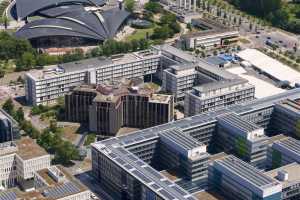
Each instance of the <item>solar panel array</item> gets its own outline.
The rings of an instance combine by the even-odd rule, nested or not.
[[[262,191],[266,190],[271,191],[280,184],[280,183],[270,177],[266,175],[261,171],[249,164],[239,159],[232,155],[229,155],[222,159],[214,161],[214,167],[215,167],[225,175],[229,176],[230,178],[235,180],[240,184],[249,189],[252,191]]]
[[[81,191],[77,186],[75,183],[71,182],[67,182],[63,184],[52,188],[49,188],[45,190],[42,192],[43,196],[47,197],[48,198],[57,199],[74,194],[79,193]]]
[[[261,128],[257,125],[251,122],[244,120],[238,115],[234,113],[229,113],[231,114],[227,114],[220,117],[218,117],[218,121],[226,124],[237,129],[245,133],[247,133]]]
[[[138,131],[129,135],[123,136],[102,141],[93,145],[97,149],[104,154],[111,158],[110,159],[121,167],[126,171],[146,185],[152,190],[164,198],[172,200],[175,199],[181,200],[182,199],[187,200],[195,199],[189,193],[177,185],[178,187],[174,187],[175,183],[163,181],[164,177],[157,171],[141,160],[133,154],[125,149],[126,147],[137,143],[154,139],[159,139],[159,133],[163,131],[175,128],[184,131],[196,126],[201,126],[208,123],[217,123],[217,116],[228,114],[233,112],[240,114],[265,107],[273,106],[277,102],[289,98],[293,99],[300,98],[300,88],[282,93],[278,95],[257,100],[239,105],[236,105],[226,109],[222,109],[207,113],[197,115],[161,125]]]
[[[3,191],[5,192],[1,192],[0,195],[0,200],[16,200],[17,198],[17,197],[16,193],[9,191]]]
[[[150,190],[154,191],[157,195],[167,200],[196,200],[190,194],[179,186],[174,183],[170,181],[164,176],[154,169],[149,165],[132,153],[124,148],[124,146],[114,146],[109,145],[103,146],[99,145],[98,149],[104,154],[108,156],[114,162],[142,183],[147,186]],[[146,138],[140,138],[140,140],[144,140]]]
[[[296,139],[289,137],[283,140],[277,141],[273,144],[273,148],[278,150],[282,152],[287,155],[293,159],[298,162],[300,162],[300,141]]]

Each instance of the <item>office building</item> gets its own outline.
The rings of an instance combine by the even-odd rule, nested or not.
[[[138,78],[155,73],[160,66],[160,57],[159,52],[154,49],[132,53],[112,56],[106,59],[102,58],[93,58],[59,65],[52,67],[47,67],[42,70],[33,70],[26,74],[25,81],[25,89],[26,99],[28,103],[33,105],[54,103],[56,99],[66,94],[75,87],[84,84],[99,84],[106,81],[117,80],[124,78]]]
[[[217,132],[215,135],[214,140],[215,148],[225,152],[230,153],[235,155],[239,158],[258,168],[264,169],[267,155],[267,141],[270,139],[264,134],[264,129],[251,122],[244,120],[238,115],[233,113],[229,113],[217,117],[218,122],[217,125]]]
[[[300,98],[300,89],[293,89],[280,94],[235,105],[219,110],[200,114],[172,122],[137,131],[129,135],[111,138],[92,145],[92,156],[93,174],[100,182],[102,187],[114,195],[114,199],[120,199],[125,198],[132,199],[136,198],[143,199],[147,196],[156,197],[171,199],[182,199],[186,197],[193,198],[191,194],[208,189],[210,191],[216,188],[223,191],[229,191],[235,198],[228,198],[241,200],[248,199],[281,199],[281,184],[275,180],[264,175],[262,171],[256,169],[253,165],[257,165],[265,159],[265,149],[269,138],[263,134],[262,127],[266,132],[272,119],[272,113],[277,103],[289,99],[295,100]],[[237,147],[236,156],[240,150],[243,159],[251,161],[252,165],[232,156],[224,161],[215,161],[224,158],[224,153],[210,156],[206,155],[217,147],[215,138],[220,132],[227,135],[226,141],[235,140],[224,147],[230,150]],[[187,160],[186,155],[192,155],[193,149],[199,153],[201,165],[189,161],[193,170],[189,171],[177,169],[185,169],[183,162]],[[207,181],[205,174],[207,163],[213,163],[208,172],[211,181]],[[183,196],[174,191],[178,187]],[[216,165],[217,173],[213,170]],[[186,172],[181,175],[179,171]],[[190,145],[185,145],[187,140]],[[225,176],[219,176],[222,172]],[[213,187],[208,183],[213,183]]]
[[[147,199],[151,197],[159,199],[194,199],[187,191],[169,179],[167,173],[159,173],[159,171],[172,170],[175,174],[178,173],[178,181],[184,183],[207,179],[207,168],[209,155],[206,151],[206,147],[204,144],[194,141],[193,138],[185,134],[181,131],[176,129],[155,132],[147,131],[139,133],[134,133],[127,136],[109,139],[92,145],[92,160],[93,172],[95,176],[100,182],[103,187],[112,193],[114,199]],[[116,146],[116,142],[121,145]],[[119,177],[123,177],[121,180]]]
[[[153,89],[147,88],[141,83],[136,83],[137,79],[133,80],[127,80],[111,82],[107,82],[97,85],[82,85],[77,87],[65,97],[66,113],[66,119],[69,121],[88,123],[90,131],[106,136],[115,136],[121,127],[147,128],[153,126],[169,122],[173,120],[173,96],[171,95],[155,94]]]
[[[0,107],[0,143],[1,143],[14,140],[19,139],[20,135],[18,124],[18,122],[14,120],[11,116],[2,109]]]
[[[201,113],[211,111],[222,108],[227,107],[233,104],[237,104],[252,100],[254,99],[255,88],[253,85],[249,84],[247,80],[243,79],[234,79],[232,80],[228,80],[203,84],[199,86],[195,86],[191,91],[186,92],[184,103],[185,111],[185,116],[190,116]]]
[[[33,189],[25,191],[18,188],[9,189],[0,192],[0,200],[11,200],[26,199],[30,200],[34,199],[43,200],[91,200],[91,192],[81,183],[73,176],[69,173],[61,166],[52,166],[36,171],[34,174],[33,185]]]
[[[33,179],[34,177],[34,173],[39,170],[50,166],[50,155],[46,151],[36,144],[34,140],[27,138],[20,138],[22,139],[11,142],[1,143],[0,146],[0,179],[1,187],[4,188],[14,187],[17,183],[22,185],[24,183]]]
[[[298,100],[293,100],[287,99],[287,100],[280,102],[279,103],[275,105],[273,115],[272,122],[271,120],[272,126],[272,133],[275,134],[282,133],[298,139],[300,138],[300,105]]]
[[[209,165],[209,170],[208,174],[209,182],[213,188],[226,197],[231,200],[254,200],[252,199],[261,200],[281,200],[282,188],[282,184],[274,179],[266,175],[265,174],[249,164],[237,158],[232,155],[230,155],[223,158],[215,160],[214,162]]]
[[[183,46],[188,49],[194,49],[204,47],[208,48],[216,46],[224,45],[224,41],[232,42],[236,42],[237,41],[239,36],[239,32],[236,30],[232,28],[230,28],[210,19],[192,19],[191,22],[192,26],[199,28],[201,31],[193,33],[189,33],[181,36],[181,41]]]
[[[300,163],[300,141],[290,137],[284,137],[284,136],[279,138],[271,144],[269,145],[267,157],[267,163],[268,167],[273,169],[295,162]]]
[[[195,70],[195,66],[190,64],[184,64],[181,66],[172,65],[169,69],[164,70],[163,74],[162,85],[162,90],[172,94],[174,94],[174,98],[177,102],[184,101],[185,91],[191,90],[194,85],[196,84],[197,78],[197,71]]]
[[[300,169],[300,165],[297,163],[292,163],[282,167],[266,172],[265,175],[266,175],[277,180],[278,181],[282,184],[282,189],[281,200],[295,200],[300,199],[300,172],[299,174]]]
[[[66,199],[69,200],[90,200],[91,192],[80,182],[65,169],[61,166],[53,166],[40,170],[35,173],[34,180],[34,187],[38,192],[37,194],[45,199],[62,200]]]

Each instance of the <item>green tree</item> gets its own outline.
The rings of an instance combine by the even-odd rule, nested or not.
[[[65,165],[70,163],[72,159],[73,160],[78,160],[79,158],[79,153],[77,149],[76,149],[74,145],[73,145],[68,141],[63,141],[62,143],[58,145],[56,149],[55,156],[54,160],[57,162]]]
[[[190,29],[188,30],[192,31],[192,27],[191,23],[188,23],[187,25],[187,29]]]
[[[150,1],[146,3],[144,7],[145,9],[151,12],[156,13],[160,13],[162,10],[162,6],[157,2]]]
[[[16,71],[28,70],[34,67],[36,63],[34,55],[30,52],[24,52],[20,59],[17,60],[16,65]]]
[[[24,120],[24,112],[22,108],[23,107],[19,107],[15,114],[15,119],[19,122],[23,122]]]
[[[130,11],[128,12],[133,12],[134,11],[135,1],[133,0],[125,0],[125,6],[126,10]]]
[[[13,102],[11,98],[7,99],[9,100],[6,100],[2,107],[4,111],[5,110],[9,115],[13,116],[14,114],[14,106]]]
[[[152,36],[153,39],[164,39],[164,40],[168,38],[169,36],[173,34],[171,29],[166,25],[163,25],[165,26],[155,28],[153,33]]]

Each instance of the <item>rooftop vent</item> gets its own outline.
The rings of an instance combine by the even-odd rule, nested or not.
[[[288,172],[284,171],[285,170],[280,170],[279,172],[278,170],[277,179],[277,180],[282,181],[287,181],[288,179]]]

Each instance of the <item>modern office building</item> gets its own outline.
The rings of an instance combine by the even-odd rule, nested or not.
[[[172,95],[155,94],[153,89],[147,88],[142,83],[135,83],[135,80],[122,80],[124,81],[107,82],[97,85],[82,85],[77,87],[65,97],[66,113],[66,119],[69,121],[88,123],[90,131],[106,136],[115,136],[121,127],[146,128],[169,122],[173,120],[174,111],[173,110],[174,104]]]
[[[197,90],[197,86],[201,86],[206,87],[212,89],[223,85],[228,83],[232,88],[236,87],[240,87],[242,82],[246,85],[250,85],[247,80],[240,78],[236,75],[230,73],[225,70],[218,67],[210,64],[203,60],[200,59],[195,61],[189,62],[183,62],[175,65],[171,65],[166,69],[162,72],[162,90],[166,92],[174,94],[175,98],[175,102],[183,102],[187,93],[191,92],[195,87]],[[189,55],[185,55],[188,60]]]
[[[1,143],[18,139],[20,138],[20,134],[19,129],[18,122],[14,120],[11,116],[2,109],[0,107],[0,143]]]
[[[191,90],[193,86],[197,85],[196,84],[198,72],[195,70],[195,66],[190,64],[182,64],[181,66],[175,65],[169,67],[171,68],[164,70],[163,74],[162,85],[162,90],[167,92],[173,94],[174,96],[175,101],[178,102],[183,101],[185,96],[185,91]]]
[[[215,160],[212,164],[209,165],[209,175],[208,173],[209,182],[214,188],[229,199],[232,200],[281,200],[282,188],[282,184],[278,181],[266,175],[261,171],[257,169],[249,164],[231,155],[230,155],[223,158]]]
[[[33,70],[26,74],[25,89],[26,99],[28,103],[33,105],[54,103],[58,97],[65,95],[75,87],[84,84],[99,84],[105,81],[119,80],[123,78],[138,78],[147,75],[154,74],[160,66],[160,56],[158,51],[154,49],[127,54],[115,55],[107,59],[101,58],[93,58],[59,65],[52,67],[47,67],[42,70]]]
[[[226,40],[230,42],[236,42],[239,36],[239,32],[233,28],[229,28],[215,21],[208,19],[192,19],[191,22],[192,26],[194,26],[202,30],[198,32],[186,34],[181,36],[181,41],[183,46],[188,49],[192,49],[204,47],[208,48],[211,47],[223,45]]]
[[[46,151],[36,144],[34,140],[27,138],[22,138],[16,141],[3,143],[0,144],[0,182],[2,188],[8,188],[16,186],[17,183],[22,185],[24,182],[32,180],[34,177],[34,173],[39,170],[50,166],[50,155]]]
[[[241,117],[234,113],[229,113],[217,117],[218,122],[217,125],[217,132],[215,135],[214,140],[215,148],[225,152],[233,154],[245,161],[258,168],[264,169],[265,168],[267,153],[267,141],[270,139],[264,134],[264,129],[251,122],[242,119]]]
[[[281,184],[275,180],[266,176],[253,166],[265,159],[265,148],[268,141],[261,128],[269,129],[273,111],[276,104],[287,99],[300,99],[300,89],[293,89],[280,94],[235,105],[219,110],[200,114],[157,126],[137,131],[129,135],[111,138],[92,145],[92,155],[93,175],[101,182],[101,186],[115,195],[114,199],[120,199],[125,198],[132,199],[136,198],[143,199],[147,196],[156,197],[163,199],[185,199],[172,189],[178,188],[184,196],[191,198],[191,193],[199,192],[206,188],[211,189],[209,184],[205,183],[206,163],[212,163],[209,172],[217,189],[224,191],[228,191],[236,197],[228,199],[281,199]],[[237,148],[243,155],[235,154],[245,160],[244,154],[252,161],[252,165],[232,156],[224,160],[216,161],[224,157],[223,155],[211,160],[209,155],[207,161],[203,144],[209,153],[216,149],[215,138],[221,131],[226,132],[228,136],[225,141],[235,140],[225,147],[229,149]],[[194,146],[199,146],[199,155],[204,159],[199,159],[202,164],[192,164],[193,176],[186,176],[190,173],[181,174],[175,168],[184,169],[184,155],[192,155],[182,150],[193,152]],[[165,172],[171,170],[172,176],[167,176]],[[214,173],[214,166],[224,174],[218,172]],[[186,140],[192,145],[185,146]],[[225,119],[227,114],[229,118]]]
[[[232,80],[228,80],[203,84],[199,86],[195,86],[191,91],[186,92],[184,103],[185,116],[190,116],[201,113],[211,111],[222,108],[227,107],[234,104],[239,104],[244,102],[254,100],[255,87],[253,85],[249,84],[247,80],[243,79],[234,79]]]
[[[269,145],[267,157],[267,163],[268,167],[273,169],[295,162],[300,163],[300,141],[290,137],[281,137],[274,141]]]
[[[299,174],[300,169],[300,165],[297,163],[292,163],[282,167],[266,172],[265,175],[266,175],[277,180],[278,181],[282,184],[282,189],[281,200],[295,200],[300,199],[300,172]]]
[[[73,176],[69,173],[61,166],[51,166],[39,170],[34,173],[34,177],[32,187],[30,190],[19,190],[23,188],[16,188],[0,191],[0,200],[17,200],[22,199],[31,200],[35,199],[42,200],[91,200],[91,192],[81,183]]]
[[[272,124],[272,130],[273,134],[283,133],[292,137],[300,139],[300,104],[298,100],[293,100],[287,99],[287,100],[277,103],[274,108],[273,117],[271,122]]]
[[[38,191],[37,196],[41,196],[46,199],[61,200],[67,199],[68,200],[90,200],[91,196],[89,189],[80,182],[65,169],[61,166],[52,166],[35,172],[34,181],[34,188]]]
[[[124,137],[114,138],[103,141],[92,145],[92,160],[93,172],[95,176],[106,190],[112,193],[114,199],[178,199],[196,199],[177,184],[158,171],[172,169],[176,173],[180,173],[179,178],[183,183],[207,179],[207,168],[209,155],[206,151],[206,147],[204,144],[194,141],[193,138],[176,129],[171,129],[164,131],[152,132],[148,131],[140,133],[134,133]]]

